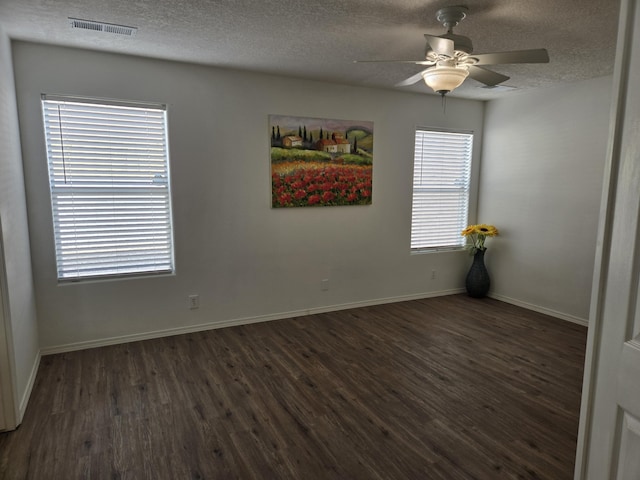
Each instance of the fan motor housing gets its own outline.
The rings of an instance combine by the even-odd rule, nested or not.
[[[447,33],[437,36],[440,38],[445,38],[454,41],[454,51],[458,51],[463,52],[470,55],[473,51],[473,47],[471,39],[465,36],[453,34],[454,33]],[[425,56],[425,58],[428,53],[432,51],[432,50],[427,42]]]

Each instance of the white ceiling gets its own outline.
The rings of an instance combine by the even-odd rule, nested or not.
[[[611,74],[614,61],[619,0],[229,0],[0,0],[0,25],[14,39],[137,55],[349,84],[431,93],[424,84],[401,88],[393,85],[425,68],[409,64],[354,64],[352,60],[389,59],[423,59],[425,47],[424,33],[441,34],[445,31],[435,18],[435,11],[444,6],[462,4],[469,7],[469,15],[453,32],[473,39],[475,53],[547,47],[551,60],[549,64],[525,65],[501,65],[490,68],[512,78],[504,84],[518,88],[508,93],[481,88],[481,84],[469,79],[451,95],[466,98],[489,99],[529,89],[548,87]],[[70,28],[69,17],[138,27],[137,34],[132,37]]]

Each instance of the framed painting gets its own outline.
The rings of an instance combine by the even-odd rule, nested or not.
[[[373,122],[337,120],[277,115],[269,115],[270,152],[272,192],[272,208],[323,206],[369,205],[372,201],[373,139]]]

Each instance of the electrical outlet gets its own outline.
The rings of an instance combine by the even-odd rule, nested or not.
[[[199,295],[195,294],[193,295],[189,295],[188,298],[188,308],[191,309],[198,309],[200,305],[199,299]]]
[[[321,282],[321,291],[328,291],[329,289],[329,279],[322,279]]]
[[[434,280],[436,279],[436,270],[434,270],[436,269],[432,270],[431,275],[431,279]]]

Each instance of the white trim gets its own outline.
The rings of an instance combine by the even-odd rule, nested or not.
[[[19,420],[18,424],[21,424],[34,386],[41,359],[41,353],[39,350],[34,362],[26,387],[19,404],[18,420]]]
[[[135,108],[155,108],[167,111],[167,105],[164,103],[146,102],[114,99],[97,97],[89,97],[61,94],[43,94],[41,96],[41,100],[46,100],[66,102],[67,101],[102,105],[106,103],[119,106]]]
[[[561,312],[544,307],[508,297],[490,292],[488,295],[491,298],[521,307],[530,310],[557,318],[587,327],[589,326],[589,320],[585,319]]]
[[[621,219],[616,218],[616,203],[630,200],[629,186],[619,184],[620,171],[626,164],[623,157],[623,136],[627,119],[634,120],[637,116],[627,116],[627,96],[634,87],[628,84],[633,76],[630,66],[638,57],[634,52],[634,42],[640,35],[634,27],[638,5],[636,0],[621,0],[620,5],[616,54],[613,75],[608,147],[605,162],[591,297],[590,314],[592,325],[588,333],[576,454],[574,480],[584,480],[598,477],[597,470],[613,472],[617,469],[612,464],[620,453],[620,422],[622,409],[614,401],[605,399],[612,383],[609,379],[620,373],[616,369],[612,354],[620,334],[605,333],[605,323],[615,331],[621,322],[628,321],[622,306],[618,311],[613,307],[608,308],[616,313],[609,317],[604,316],[606,307],[610,302],[611,290],[620,286],[619,282],[609,282],[621,275],[625,276],[625,269],[615,262],[612,238],[624,230],[621,226],[614,228],[614,222],[628,223],[632,213]],[[621,286],[631,290],[625,300],[633,299],[633,290],[637,288],[637,271],[633,271],[631,280]],[[636,230],[636,238],[630,238],[629,251],[638,250],[638,234]],[[617,409],[616,419],[611,422],[609,412]],[[624,204],[630,213],[638,207]],[[637,147],[636,141],[629,148]],[[627,308],[633,308],[630,302]]]
[[[41,348],[40,355],[47,355],[100,347],[131,342],[209,330],[215,329],[290,318],[362,307],[401,302],[461,293],[466,291],[462,288],[393,297],[382,298],[350,303],[311,308],[306,310],[300,310],[250,317],[246,317],[206,323],[197,325],[173,328],[88,341],[78,342]]]
[[[9,304],[9,296],[7,286],[6,266],[5,262],[2,223],[2,219],[0,219],[0,328],[4,330],[0,335],[1,340],[4,336],[4,341],[0,341],[0,407],[1,411],[0,420],[0,431],[9,431],[15,429],[19,423],[17,418],[18,414],[16,402],[16,377],[15,360],[13,348],[13,336]]]

